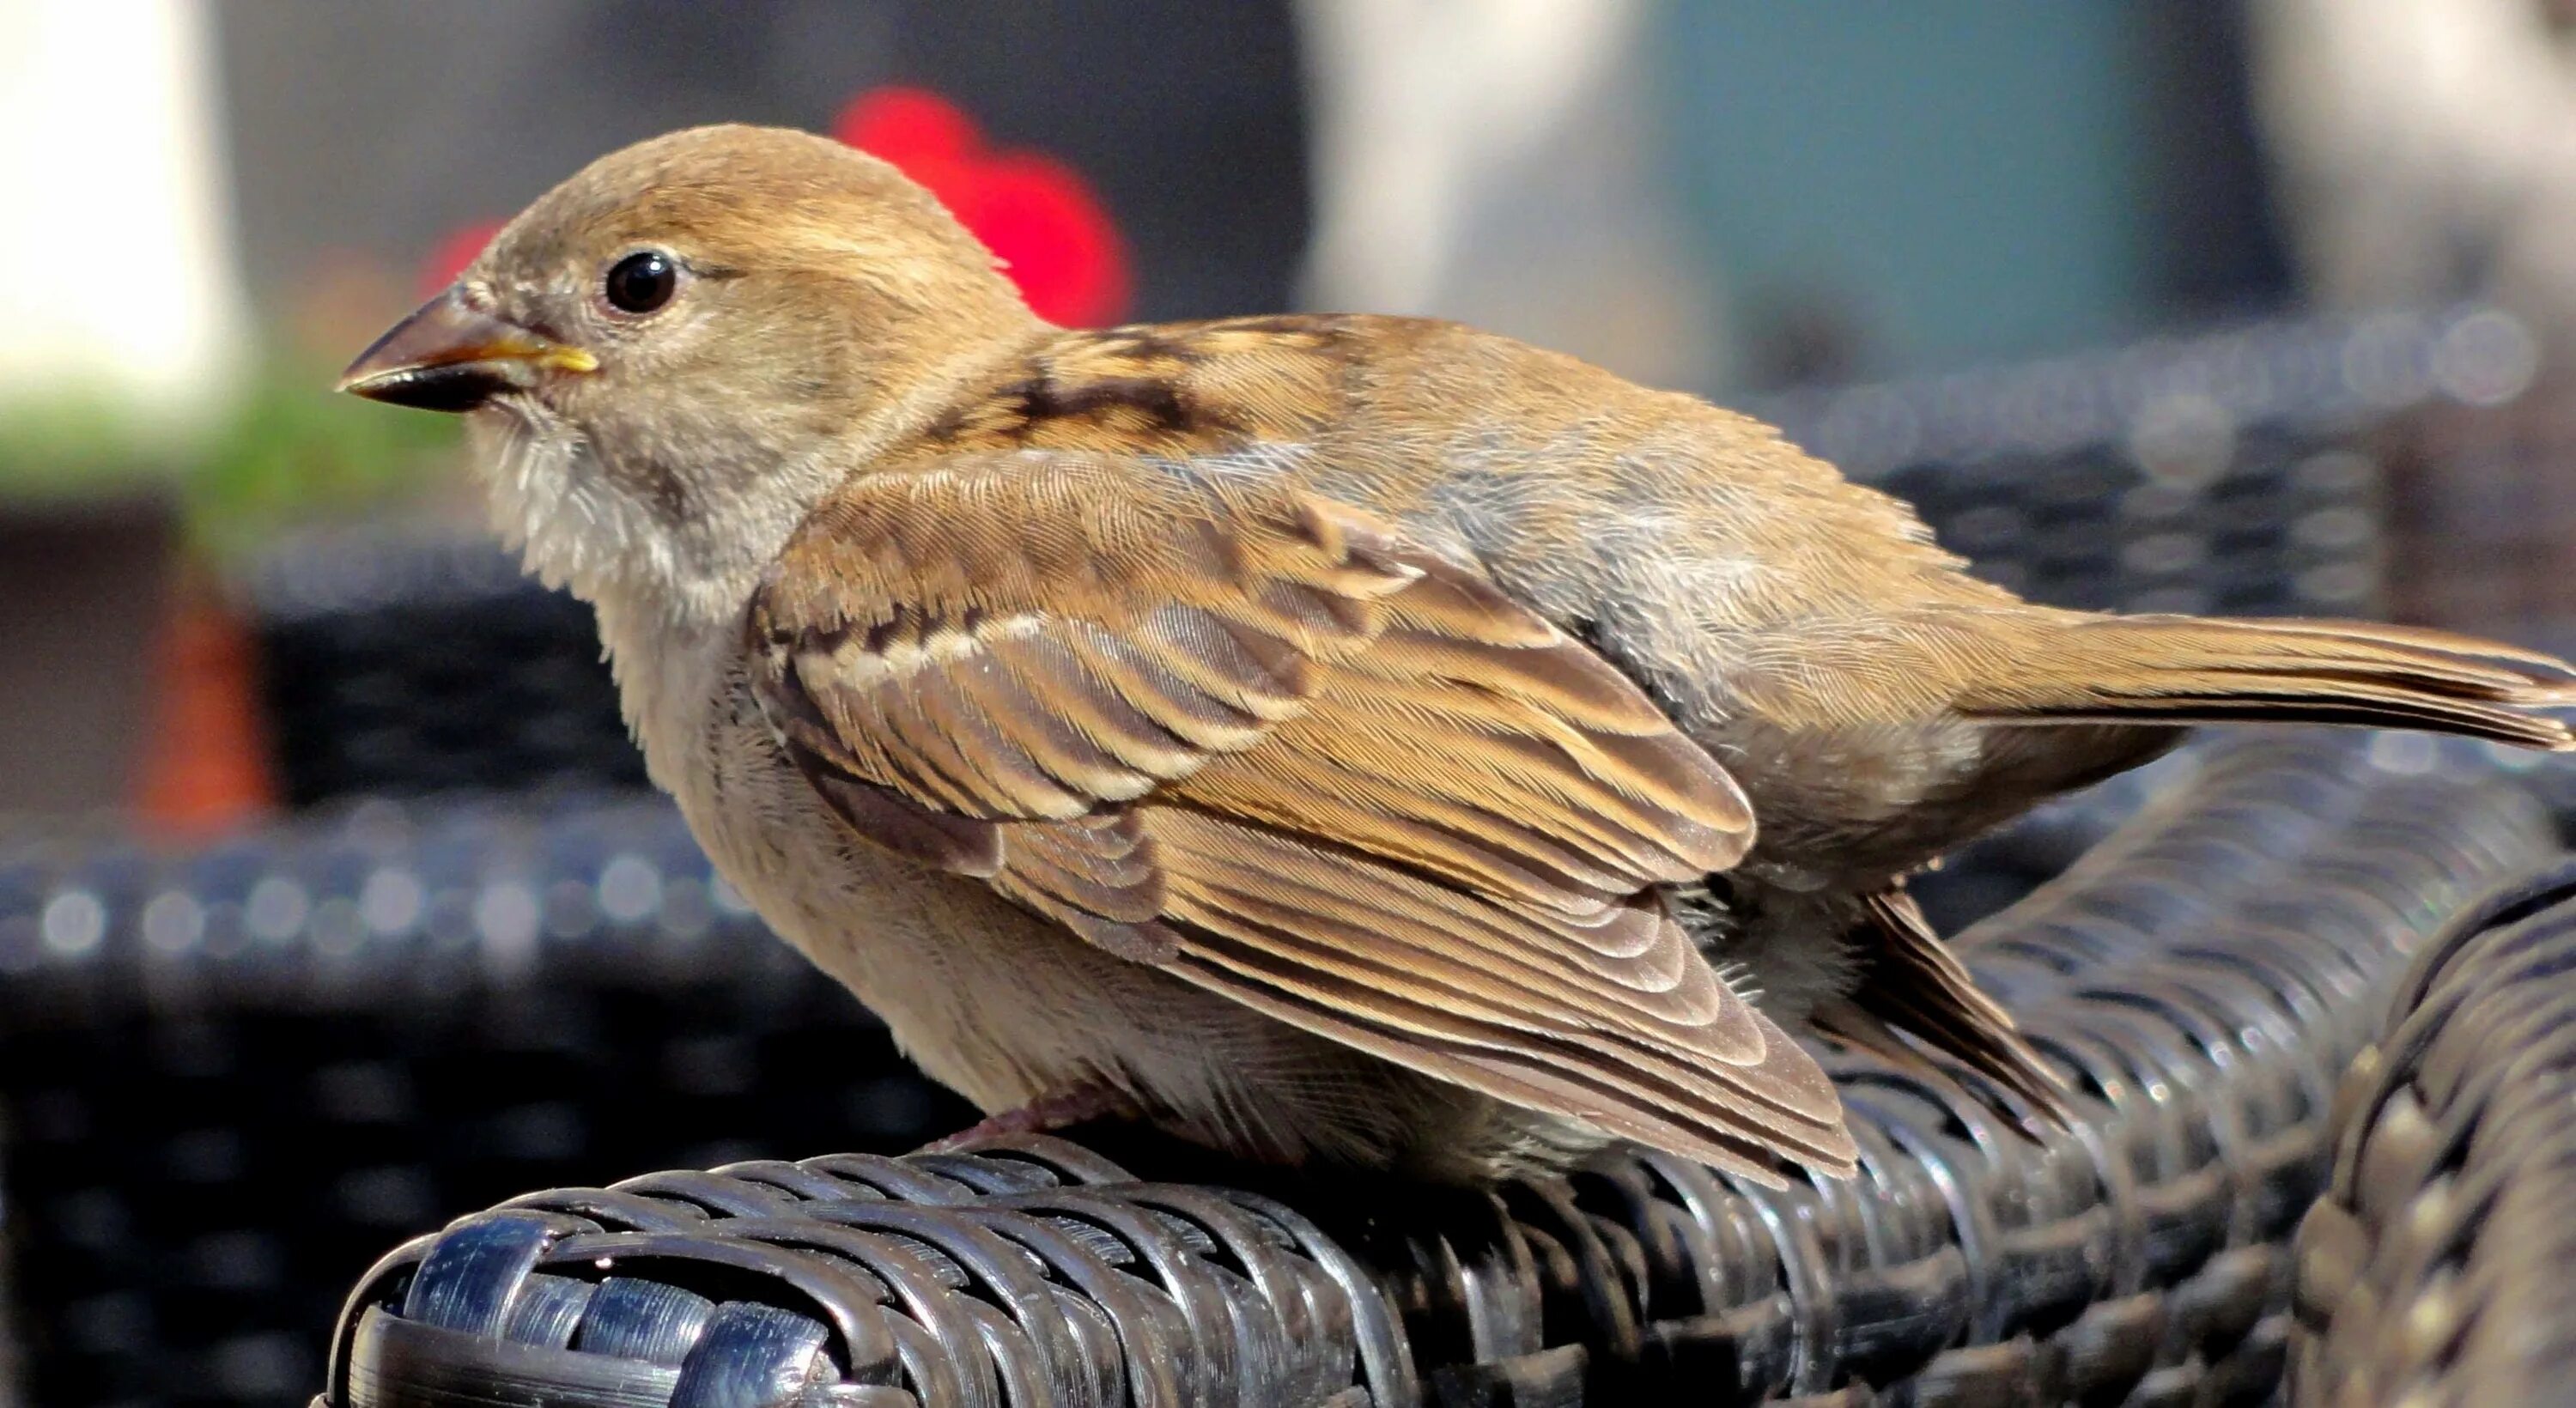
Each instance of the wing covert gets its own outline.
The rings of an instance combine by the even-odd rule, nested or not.
[[[1751,1149],[1836,1169],[1853,1156],[1833,1092],[1809,1057],[1718,980],[1652,890],[1730,867],[1751,843],[1752,815],[1734,781],[1616,668],[1490,583],[1358,512],[1308,494],[1282,478],[1142,457],[1029,451],[949,456],[928,468],[861,473],[807,521],[762,585],[748,619],[755,689],[780,740],[826,800],[861,833],[928,864],[981,879],[1095,943],[1408,1066],[1766,1178]]]

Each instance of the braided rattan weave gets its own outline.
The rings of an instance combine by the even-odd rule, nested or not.
[[[2193,775],[2048,885],[1966,937],[1975,964],[2085,1092],[2076,1129],[2036,1144],[2008,1130],[1952,1085],[1856,1058],[1836,1058],[1865,1157],[1862,1178],[1769,1194],[1661,1157],[1612,1159],[1566,1182],[1516,1185],[1489,1199],[1350,1187],[1273,1197],[1150,1180],[1061,1140],[1005,1141],[964,1154],[759,1161],[524,1197],[394,1252],[352,1294],[333,1345],[330,1404],[1294,1404],[1759,1402],[1960,1404],[2261,1402],[2272,1393],[2287,1344],[2288,1235],[2325,1179],[2324,1119],[2334,1078],[2411,951],[2478,889],[2537,862],[2554,845],[2543,813],[2493,766],[2383,742],[2246,745],[2201,756]]]
[[[2399,990],[2384,1032],[2348,1069],[2335,1106],[2334,1178],[2297,1235],[2300,1328],[2292,1401],[2302,1404],[2404,1404],[2435,1408],[2576,1403],[2576,863],[2562,859],[2494,892],[2459,916],[2419,957]]]

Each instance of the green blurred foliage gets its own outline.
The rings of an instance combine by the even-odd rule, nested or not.
[[[367,403],[332,392],[333,371],[293,357],[266,358],[224,409],[197,430],[173,431],[104,396],[73,394],[0,403],[0,510],[135,495],[167,496],[178,507],[192,546],[219,564],[238,561],[281,532],[303,525],[400,511],[451,490],[461,441],[457,418]]]

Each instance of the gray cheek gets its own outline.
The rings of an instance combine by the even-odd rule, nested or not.
[[[668,528],[677,528],[697,518],[695,498],[686,479],[671,466],[688,452],[675,426],[663,424],[660,417],[606,413],[591,419],[589,432],[577,438],[579,464],[566,467],[637,507],[656,523]]]

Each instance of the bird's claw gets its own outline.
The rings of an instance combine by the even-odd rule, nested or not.
[[[1004,1136],[1048,1133],[1102,1118],[1139,1118],[1141,1112],[1124,1094],[1100,1083],[1088,1083],[1049,1093],[1019,1107],[989,1115],[972,1126],[922,1146],[917,1153],[964,1153],[979,1145]]]

